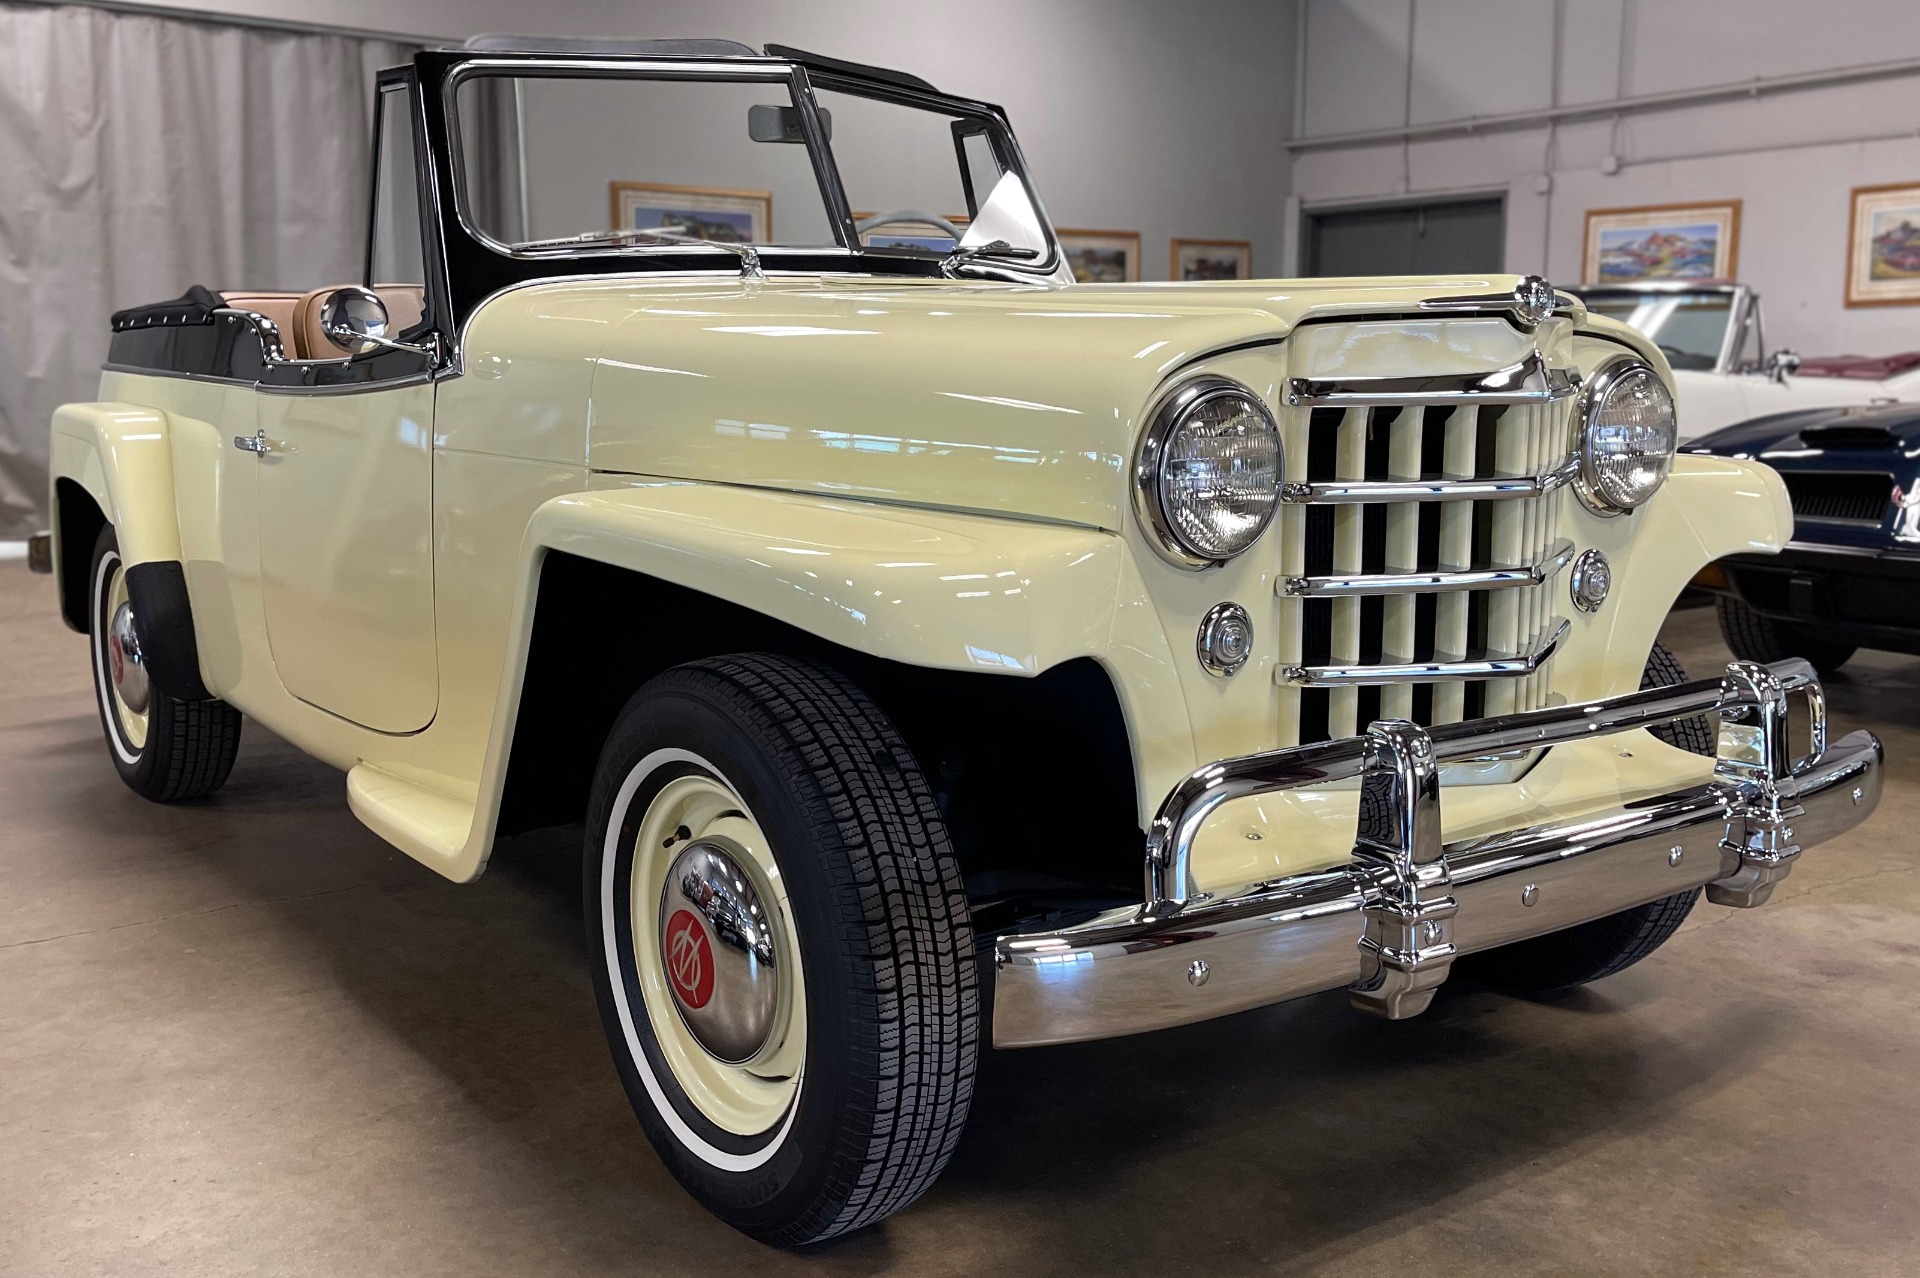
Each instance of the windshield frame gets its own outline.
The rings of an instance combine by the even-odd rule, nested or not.
[[[922,277],[941,274],[941,260],[910,249],[867,246],[861,242],[814,93],[814,86],[948,116],[983,118],[996,159],[1023,182],[1041,227],[1047,251],[1032,260],[975,259],[971,268],[1041,283],[1055,274],[1061,258],[1059,246],[1004,112],[994,106],[906,85],[823,69],[811,71],[797,62],[775,57],[668,58],[615,55],[585,57],[493,53],[451,56],[434,99],[442,135],[433,148],[434,165],[443,171],[449,198],[442,202],[463,236],[492,257],[540,267],[542,275],[599,273],[611,261],[619,271],[705,271],[738,274],[737,255],[697,245],[599,242],[528,249],[504,243],[479,227],[469,212],[458,94],[461,84],[479,77],[630,79],[785,84],[799,116],[835,246],[754,245],[767,271],[871,273]]]
[[[1662,280],[1628,284],[1585,285],[1565,290],[1579,296],[1591,310],[1594,303],[1632,298],[1637,308],[1651,298],[1673,295],[1717,295],[1727,298],[1728,316],[1713,368],[1705,371],[1716,373],[1733,373],[1749,324],[1756,321],[1755,308],[1757,296],[1747,284],[1693,280]],[[1648,340],[1658,341],[1648,334]]]

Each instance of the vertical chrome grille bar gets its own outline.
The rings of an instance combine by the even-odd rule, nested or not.
[[[1388,479],[1420,479],[1426,409],[1415,406],[1402,409],[1394,426],[1390,448]],[[1386,516],[1386,569],[1407,571],[1417,568],[1420,508],[1415,502],[1390,506]],[[1411,595],[1397,595],[1383,600],[1382,659],[1389,661],[1413,660],[1416,600]],[[1409,719],[1413,717],[1413,687],[1403,684],[1382,689],[1381,712],[1383,718]]]
[[[1447,418],[1443,463],[1446,478],[1469,479],[1474,473],[1479,411],[1474,405],[1458,408]],[[1440,562],[1443,567],[1462,569],[1471,565],[1473,503],[1448,503],[1441,509]],[[1435,643],[1437,659],[1459,659],[1465,657],[1467,644],[1468,597],[1463,593],[1444,595],[1438,599]],[[1434,687],[1432,720],[1436,724],[1458,722],[1464,718],[1464,684],[1451,683]]]
[[[1528,591],[1487,592],[1488,623],[1486,640],[1489,651],[1517,652],[1526,637],[1522,632],[1523,602],[1519,597]],[[1495,562],[1517,562],[1526,549],[1525,531],[1534,501],[1493,503],[1490,511],[1492,523],[1491,552]],[[1525,406],[1509,407],[1497,424],[1494,446],[1495,466],[1498,473],[1522,473],[1530,461],[1529,412]],[[1484,715],[1493,716],[1511,713],[1516,709],[1514,680],[1499,680],[1487,682]]]
[[[1356,480],[1365,477],[1365,452],[1372,409],[1348,408],[1340,422],[1337,452],[1337,477]],[[1363,571],[1362,555],[1364,510],[1353,505],[1335,509],[1334,571],[1357,573]],[[1357,663],[1360,658],[1360,599],[1337,599],[1332,601],[1333,617],[1332,655],[1334,664]],[[1330,730],[1335,739],[1358,734],[1358,689],[1342,688],[1331,691]]]
[[[1308,511],[1305,506],[1282,504],[1278,517],[1281,540],[1280,580],[1305,574],[1307,564],[1306,531]],[[1292,410],[1283,415],[1285,481],[1306,482],[1311,410]],[[1284,664],[1299,664],[1303,659],[1304,600],[1282,596],[1279,601],[1280,661]],[[1305,692],[1297,687],[1281,685],[1279,713],[1280,741],[1297,743],[1302,740],[1302,702]]]

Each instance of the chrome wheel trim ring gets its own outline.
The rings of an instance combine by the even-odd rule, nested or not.
[[[110,550],[101,558],[94,580],[92,596],[94,602],[91,644],[97,691],[103,708],[107,711],[109,741],[117,756],[130,767],[138,762],[148,737],[149,713],[133,710],[120,692],[114,670],[116,651],[110,631],[112,624],[124,607],[131,618],[122,559],[117,551]]]
[[[107,644],[111,676],[114,688],[124,706],[130,713],[144,716],[149,712],[151,701],[151,688],[130,602],[120,602],[114,610],[108,626]]]
[[[696,1109],[722,1131],[750,1137],[791,1121],[801,1083],[807,1042],[804,984],[785,888],[767,838],[735,790],[714,771],[677,776],[660,788],[637,823],[632,845],[622,851],[631,863],[628,916],[637,982],[654,1040],[676,1083]],[[770,995],[766,1011],[748,1031],[755,1040],[743,1059],[724,1060],[711,1043],[740,1047],[691,1016],[676,991],[667,957],[667,926],[679,911],[669,908],[669,875],[689,850],[702,847],[721,852],[762,907],[769,958],[753,988]],[[711,954],[718,938],[712,924],[701,916]]]

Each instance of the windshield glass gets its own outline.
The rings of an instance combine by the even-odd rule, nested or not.
[[[506,249],[530,253],[688,251],[688,241],[813,250],[841,245],[793,90],[786,78],[561,77],[529,70],[526,74],[481,74],[462,79],[453,95],[459,141],[462,212],[473,229]],[[944,258],[963,248],[1025,264],[1047,257],[1045,226],[1010,158],[1011,145],[997,119],[822,89],[817,96],[823,131],[854,219],[859,247],[886,256]]]
[[[1601,294],[1589,295],[1586,300],[1589,311],[1623,321],[1644,333],[1658,345],[1676,370],[1712,371],[1717,368],[1731,315],[1732,297],[1729,293],[1648,293],[1629,296]]]
[[[488,76],[466,79],[456,91],[466,216],[477,231],[510,248],[619,230],[668,228],[699,239],[757,245],[831,246],[836,241],[806,145],[756,144],[747,132],[750,112],[794,112],[787,82]]]
[[[1024,187],[995,142],[997,130],[989,120],[826,90],[817,99],[832,121],[832,149],[863,246],[941,253],[1003,239],[1010,247],[1044,253],[1047,241]],[[982,222],[982,208],[991,210]]]

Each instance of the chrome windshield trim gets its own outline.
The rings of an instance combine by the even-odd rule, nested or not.
[[[1469,570],[1388,573],[1281,578],[1278,592],[1284,597],[1348,597],[1446,592],[1473,589],[1497,589],[1540,585],[1560,572],[1571,560],[1576,550],[1572,540],[1562,538],[1542,557],[1530,565]]]
[[[668,58],[640,56],[586,56],[512,55],[504,56],[465,56],[443,77],[440,87],[453,165],[452,213],[460,229],[489,251],[516,261],[570,260],[633,255],[630,246],[597,246],[568,254],[567,250],[535,251],[503,242],[477,225],[469,207],[457,93],[463,82],[474,77],[639,79],[786,84],[794,106],[806,121],[805,140],[827,216],[841,242],[833,246],[757,245],[762,257],[783,250],[799,255],[823,255],[838,248],[854,259],[888,261],[863,245],[846,212],[847,197],[826,129],[819,124],[816,88],[942,113],[963,112],[989,119],[1002,131],[1012,171],[1019,178],[1041,224],[1046,253],[1030,262],[991,264],[1011,282],[1046,283],[1065,263],[1056,232],[1042,208],[1036,184],[1005,115],[995,106],[935,90],[813,68],[786,56]],[[679,252],[699,251],[698,246],[681,245]]]
[[[1571,482],[1579,472],[1579,458],[1571,457],[1553,468],[1533,476],[1468,480],[1428,479],[1372,481],[1324,481],[1282,484],[1281,501],[1298,504],[1342,505],[1391,502],[1511,500],[1543,496]]]
[[[1576,370],[1549,366],[1543,353],[1535,349],[1517,364],[1499,369],[1458,374],[1322,379],[1299,377],[1288,379],[1288,406],[1331,407],[1395,406],[1458,403],[1503,405],[1554,402],[1576,395],[1581,381]]]
[[[1277,676],[1282,683],[1305,687],[1347,687],[1378,686],[1410,682],[1454,682],[1468,680],[1523,677],[1538,672],[1570,631],[1570,622],[1564,619],[1522,653],[1506,656],[1492,656],[1468,660],[1415,662],[1392,664],[1325,666],[1285,666]]]

